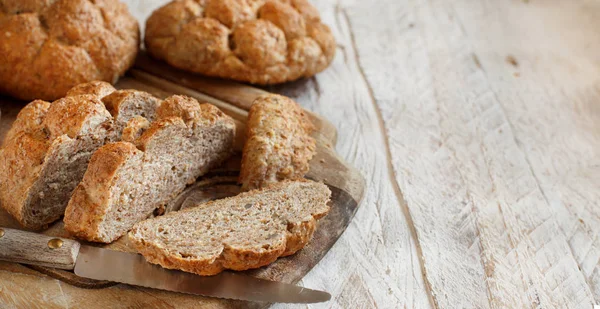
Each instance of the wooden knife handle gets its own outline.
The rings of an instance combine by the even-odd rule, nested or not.
[[[76,260],[80,247],[80,243],[76,241],[68,239],[48,236],[40,234],[13,229],[5,228],[0,227],[0,260],[25,264],[42,266],[70,270],[74,268]]]

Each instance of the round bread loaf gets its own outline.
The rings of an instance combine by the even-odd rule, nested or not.
[[[181,69],[207,75],[257,84],[275,84],[313,75],[325,69],[331,62],[335,52],[336,44],[329,28],[321,22],[318,11],[306,0],[175,0],[156,10],[147,21],[146,28],[145,45],[151,55]]]
[[[133,63],[139,48],[139,28],[136,20],[129,13],[125,4],[115,0],[1,0],[0,8],[0,92],[25,100],[39,99],[54,100],[64,96],[70,88],[78,84],[94,80],[101,80],[114,83]]]

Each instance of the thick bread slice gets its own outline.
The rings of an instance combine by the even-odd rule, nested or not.
[[[310,135],[314,128],[303,109],[291,99],[278,95],[264,95],[255,100],[249,112],[247,126],[247,141],[244,147],[239,181],[242,185],[242,190],[249,190],[262,187],[265,185],[287,179],[302,179],[309,169],[309,161],[313,156],[316,148],[314,139]]]
[[[132,142],[120,142],[109,144],[99,149],[93,156],[83,180],[74,192],[65,214],[65,229],[76,237],[95,242],[111,242],[124,234],[136,223],[151,216],[156,209],[160,209],[203,174],[226,159],[232,152],[235,129],[234,121],[214,106],[207,104],[200,105],[195,99],[179,96],[173,96],[164,100],[157,111],[157,118],[143,134]]]
[[[144,221],[135,225],[128,235],[135,248],[151,263],[158,264],[166,268],[177,269],[202,275],[214,275],[225,269],[242,270],[261,267],[273,262],[279,257],[293,254],[305,246],[311,238],[316,227],[316,221],[327,214],[329,210],[328,202],[331,194],[330,190],[324,184],[306,180],[278,182],[259,190],[242,193],[236,196],[206,203],[197,207],[187,209]]]
[[[119,181],[123,191],[128,190],[134,195],[142,176],[141,165],[143,152],[137,149],[133,144],[125,142],[116,142],[104,146],[95,152],[91,159],[84,177],[72,195],[65,213],[65,229],[78,236],[84,228],[90,230],[96,230],[100,229],[99,225],[109,209],[101,206],[111,203],[113,198],[107,190],[108,185]],[[125,193],[115,197],[122,207],[130,201],[129,194]],[[123,175],[123,171],[134,172],[130,175]]]
[[[60,99],[51,104],[41,101],[33,101],[21,111],[8,134],[0,154],[0,198],[3,207],[24,226],[31,229],[38,229],[58,219],[63,213],[71,193],[83,176],[91,154],[102,145],[111,133],[112,118],[98,97],[90,95],[82,95]]]

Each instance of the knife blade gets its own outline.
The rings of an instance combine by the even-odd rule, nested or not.
[[[109,250],[88,246],[81,246],[74,270],[76,275],[97,280],[106,280],[171,291],[233,299],[266,302],[297,303],[308,303],[328,301],[331,296],[325,292],[317,291],[288,284],[255,278],[230,272],[224,272],[214,276],[202,276],[175,270],[171,270],[146,262],[142,255]]]
[[[68,239],[51,237],[43,235],[11,229],[0,228],[0,260],[67,269],[73,269],[76,275],[92,279],[113,281],[127,284],[177,292],[213,297],[249,301],[278,303],[314,303],[327,301],[331,298],[329,293],[301,287],[291,284],[266,280],[226,271],[214,276],[200,276],[195,274],[174,270],[166,269],[156,265],[148,263],[141,255],[82,245],[76,241]]]

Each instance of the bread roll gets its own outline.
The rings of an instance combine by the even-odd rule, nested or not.
[[[69,89],[81,83],[98,80],[114,83],[133,64],[139,48],[139,31],[137,21],[129,14],[126,5],[116,0],[58,0],[54,1],[40,0],[1,0],[0,5],[0,52],[2,64],[0,66],[0,92],[25,100],[41,99],[50,101],[65,96]]]
[[[275,84],[311,76],[325,69],[332,61],[336,47],[335,41],[328,27],[321,22],[318,11],[306,0],[285,1],[281,0],[208,0],[204,1],[184,0],[175,0],[156,10],[147,21],[145,41],[146,48],[153,56],[181,69],[207,75],[257,84]]]

